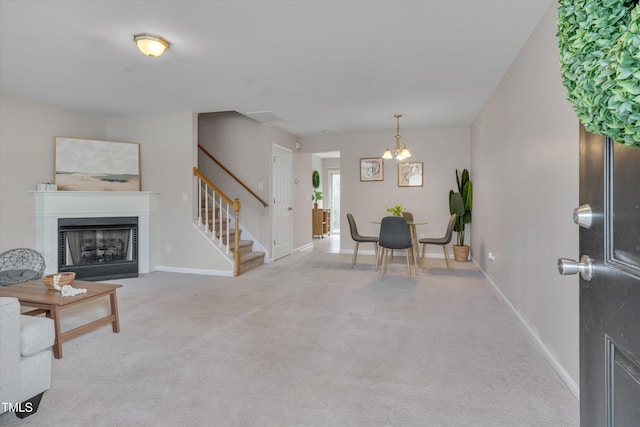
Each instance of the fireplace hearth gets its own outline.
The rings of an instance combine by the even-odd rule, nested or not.
[[[58,272],[71,271],[76,272],[76,278],[86,280],[106,280],[131,277],[138,277],[138,217],[98,217],[96,218],[58,218]]]

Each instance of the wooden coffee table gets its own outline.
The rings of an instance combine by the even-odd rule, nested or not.
[[[21,306],[32,307],[36,309],[21,314],[36,315],[46,313],[46,316],[53,319],[55,327],[54,357],[58,359],[62,358],[62,346],[63,342],[104,325],[111,323],[113,332],[117,334],[120,330],[116,293],[116,289],[123,286],[118,284],[110,284],[81,281],[74,281],[72,285],[75,288],[87,289],[86,293],[74,296],[62,297],[60,291],[48,289],[43,281],[40,279],[0,288],[0,297],[13,297],[18,299]],[[110,296],[110,314],[99,319],[64,332],[60,331],[60,313],[63,309],[106,296]]]

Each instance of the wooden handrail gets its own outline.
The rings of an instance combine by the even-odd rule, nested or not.
[[[223,192],[217,187],[200,172],[197,167],[193,167],[193,175],[198,177],[203,181],[217,193],[227,204],[231,205],[235,212],[240,211],[240,203],[237,198],[233,201]]]
[[[233,201],[227,196],[201,173],[195,166],[193,169],[193,175],[199,179],[198,184],[198,225],[202,228],[202,200],[201,193],[202,183],[204,183],[206,194],[208,194],[209,188],[212,192],[214,205],[218,203],[215,198],[217,195],[220,204],[225,203],[233,209],[234,213],[234,244],[233,248],[234,270],[234,276],[240,275],[240,264],[241,260],[239,243],[240,229],[239,215],[241,207],[241,203],[237,197]],[[205,196],[205,209],[206,213],[204,225],[206,232],[211,232],[212,238],[215,237],[216,229],[209,229],[209,221],[208,196]],[[228,248],[230,244],[227,237],[225,245],[228,254]],[[222,234],[222,221],[220,221],[220,226],[219,230]],[[228,231],[228,222],[225,221],[226,230]],[[211,220],[216,220],[212,216]]]
[[[230,176],[244,188],[266,208],[269,204],[263,200],[255,193],[244,183],[238,178],[221,163],[210,153],[205,149],[202,145],[198,144],[198,148],[203,151],[205,155],[206,155],[226,172]]]

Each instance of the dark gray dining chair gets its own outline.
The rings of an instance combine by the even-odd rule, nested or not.
[[[414,217],[412,213],[407,211],[403,211],[402,213],[402,217],[406,220],[409,225],[410,232],[413,240],[417,242],[417,234],[415,225],[413,224],[414,220]],[[393,250],[392,252],[392,261],[393,259]],[[416,249],[418,247],[417,243],[416,245]],[[418,255],[419,257],[419,252]]]
[[[402,217],[408,222],[413,222],[414,218],[412,213],[411,212],[403,211],[402,213]]]
[[[373,243],[375,251],[375,267],[377,272],[378,264],[378,236],[363,236],[359,234],[355,220],[351,213],[347,213],[347,218],[349,223],[352,240],[353,239],[355,243],[351,269],[355,265],[357,257],[359,247],[359,243]]]
[[[453,232],[457,217],[457,214],[452,214],[446,230],[444,236],[435,238],[423,238],[418,241],[422,245],[422,249],[421,264],[423,269],[425,266],[425,258],[426,246],[427,244],[438,245],[442,246],[444,253],[446,264],[449,271],[454,271],[450,264],[447,245],[451,242]]]
[[[382,251],[381,269],[382,271],[381,276],[383,279],[388,267],[388,256],[389,251],[403,249],[407,251],[407,265],[409,280],[411,280],[411,266],[410,257],[414,258],[415,265],[415,256],[411,237],[409,227],[404,217],[388,216],[382,219],[378,243]]]

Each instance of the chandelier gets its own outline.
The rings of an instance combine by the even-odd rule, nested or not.
[[[396,133],[395,137],[396,141],[395,148],[394,152],[396,160],[403,160],[411,156],[409,150],[401,141],[399,120],[402,116],[401,114],[397,114],[393,116],[397,119]],[[386,159],[390,159],[394,158],[394,156],[388,147],[381,158]]]

